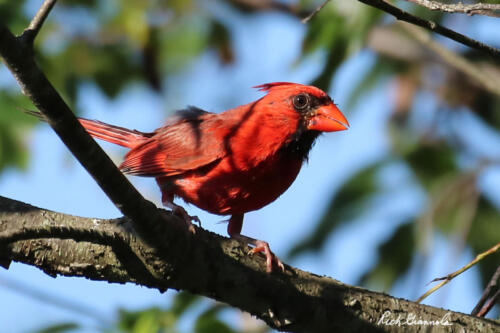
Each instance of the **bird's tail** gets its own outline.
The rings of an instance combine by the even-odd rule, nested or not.
[[[147,138],[151,137],[152,133],[146,133],[117,126],[108,124],[100,121],[81,118],[77,118],[81,124],[87,131],[90,135],[96,138],[128,148],[131,148],[143,142]],[[25,110],[25,112],[38,118],[43,121],[46,121],[44,115],[37,111]]]
[[[78,118],[80,122],[90,135],[96,138],[128,148],[131,148],[141,143],[146,139],[151,136],[150,133],[146,133],[117,126],[108,124],[100,121],[94,120],[90,120],[82,118]]]

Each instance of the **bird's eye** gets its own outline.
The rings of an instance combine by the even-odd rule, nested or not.
[[[299,94],[293,97],[293,104],[296,110],[301,111],[305,109],[309,106],[310,102],[309,96],[306,94]]]

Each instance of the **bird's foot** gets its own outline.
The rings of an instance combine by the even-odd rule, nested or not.
[[[192,216],[188,214],[186,210],[182,207],[172,202],[164,202],[163,204],[167,207],[171,209],[173,214],[174,214],[181,218],[186,222],[188,229],[191,233],[195,234],[196,232],[195,228],[192,222],[194,222],[198,223],[201,228],[201,223],[200,219],[196,216]]]
[[[272,272],[273,267],[273,263],[274,264],[280,268],[283,273],[285,270],[285,268],[283,264],[275,254],[271,251],[268,243],[264,241],[258,240],[253,241],[255,242],[250,243],[255,246],[255,247],[251,249],[248,253],[248,254],[252,255],[259,252],[263,253],[266,258],[266,270],[268,273]]]
[[[261,252],[265,256],[266,260],[266,270],[268,274],[273,271],[273,265],[278,266],[283,273],[286,270],[283,264],[273,252],[271,251],[268,243],[264,241],[253,238],[240,234],[243,220],[243,214],[233,214],[229,220],[228,229],[228,233],[230,237],[240,242],[248,245],[252,245],[254,247],[247,253],[250,255]]]

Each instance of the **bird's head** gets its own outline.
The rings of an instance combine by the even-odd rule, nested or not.
[[[323,91],[317,87],[285,82],[274,82],[253,87],[268,93],[264,100],[269,99],[269,104],[280,104],[279,109],[289,111],[289,114],[299,119],[304,131],[329,132],[346,130],[349,125],[347,120],[328,95]]]

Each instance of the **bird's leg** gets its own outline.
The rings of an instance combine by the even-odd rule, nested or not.
[[[195,233],[195,229],[192,223],[193,221],[198,223],[201,228],[201,222],[197,216],[193,216],[189,215],[183,207],[174,203],[173,201],[174,197],[173,193],[167,191],[164,185],[157,179],[157,181],[161,189],[162,193],[162,204],[166,207],[171,209],[173,214],[177,215],[185,221],[188,227],[188,230],[194,234]]]
[[[243,221],[243,214],[236,214],[231,216],[228,226],[228,233],[230,237],[239,241],[243,243],[248,244],[254,246],[247,254],[253,254],[261,252],[265,255],[266,259],[266,270],[269,274],[271,272],[273,267],[273,263],[275,264],[284,272],[285,269],[283,264],[273,252],[271,251],[268,243],[264,241],[255,239],[241,234],[242,225]]]

